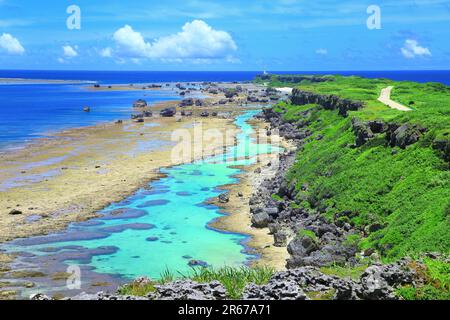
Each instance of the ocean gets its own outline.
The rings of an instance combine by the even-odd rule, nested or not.
[[[85,88],[86,84],[5,84],[0,86],[0,149],[20,147],[25,143],[37,138],[45,137],[50,133],[70,128],[94,125],[99,123],[128,118],[130,114],[133,101],[142,98],[151,103],[155,102],[179,99],[179,97],[164,91],[143,92],[139,91],[90,91]],[[56,71],[21,70],[0,70],[0,78],[46,79],[57,80],[76,80],[104,84],[153,83],[176,82],[211,81],[249,81],[262,72],[161,72],[139,71]],[[407,80],[421,82],[441,82],[450,86],[450,71],[334,71],[304,72],[300,71],[282,72],[273,71],[269,73],[296,74],[331,74],[354,75],[372,78],[387,78],[395,80]],[[91,109],[92,113],[85,113],[81,110],[88,105]]]
[[[149,103],[177,99],[174,95],[160,91],[145,92],[137,91],[92,91],[80,85],[48,85],[36,84],[34,85],[0,85],[0,149],[21,147],[25,143],[37,138],[45,137],[52,133],[70,128],[88,126],[110,121],[129,118],[132,110],[132,104],[136,100],[144,97]],[[91,113],[83,112],[83,107],[91,107]]]

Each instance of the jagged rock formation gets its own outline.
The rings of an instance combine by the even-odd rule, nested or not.
[[[277,273],[272,277],[268,284],[261,286],[251,284],[246,287],[243,297],[244,299],[267,300],[306,300],[311,299],[311,292],[316,296],[329,295],[332,300],[354,300],[358,299],[375,300],[390,300],[397,299],[393,292],[399,285],[413,284],[414,274],[407,266],[407,260],[403,260],[395,264],[382,266],[383,265],[374,265],[366,269],[358,281],[324,274],[314,267],[305,267]]]
[[[151,300],[225,300],[227,296],[225,288],[217,281],[205,284],[200,284],[190,280],[179,280],[172,283],[160,286],[156,286],[156,291],[148,296]]]
[[[415,144],[426,131],[426,129],[421,127],[417,125],[407,123],[402,125],[396,124],[389,124],[389,128],[386,134],[386,137],[391,147],[397,146],[403,149],[410,145]]]
[[[138,99],[140,100],[135,101],[133,105],[133,108],[139,109],[142,108],[146,108],[148,105],[146,101],[142,99]]]
[[[380,120],[371,121],[365,122],[358,118],[352,118],[352,126],[356,136],[355,147],[360,147],[376,136],[377,134],[386,133],[386,140],[391,147],[399,147],[403,149],[417,142],[427,130],[417,125],[409,124],[404,124],[402,125],[394,123],[386,123]]]
[[[436,139],[433,143],[433,147],[436,151],[437,150],[442,153],[443,158],[448,162],[450,161],[450,140],[438,139]]]
[[[338,110],[340,115],[345,117],[348,115],[348,111],[356,111],[362,108],[364,105],[362,102],[349,100],[350,99],[343,99],[337,96],[333,95],[322,95],[310,92],[299,90],[301,89],[294,88],[292,93],[291,100],[293,104],[298,105],[317,104],[328,110]]]

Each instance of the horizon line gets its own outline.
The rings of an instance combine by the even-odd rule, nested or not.
[[[339,70],[334,70],[330,69],[326,70],[207,70],[209,71],[201,70],[106,70],[84,69],[0,69],[0,72],[5,71],[49,71],[72,72],[138,72],[199,72],[207,73],[218,72],[227,72],[231,73],[242,72],[253,72],[251,73],[259,72],[263,73],[264,72],[271,73],[284,72],[282,73],[289,72],[297,73],[306,72],[406,72],[429,71],[450,71],[450,69],[383,69],[385,70],[378,69],[374,70],[362,69],[347,70],[343,69]]]

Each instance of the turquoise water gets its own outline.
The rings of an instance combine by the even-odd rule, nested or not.
[[[245,235],[223,232],[210,228],[209,223],[222,216],[217,207],[205,204],[207,200],[219,195],[218,187],[236,182],[234,176],[241,171],[229,166],[250,165],[256,161],[256,155],[279,151],[276,147],[266,144],[256,144],[250,136],[254,131],[247,121],[259,111],[250,111],[237,118],[236,123],[241,130],[237,145],[228,149],[228,153],[193,163],[162,170],[166,177],[150,184],[150,189],[143,189],[121,202],[110,205],[102,211],[103,217],[83,223],[72,224],[65,232],[41,237],[17,240],[7,245],[9,251],[25,251],[39,257],[41,261],[43,256],[48,255],[53,259],[59,259],[67,264],[81,264],[93,267],[96,273],[110,274],[128,278],[134,278],[144,275],[157,279],[165,270],[186,273],[192,269],[188,264],[192,260],[201,260],[214,267],[229,266],[240,266],[257,257],[248,252],[245,243],[249,237]]]

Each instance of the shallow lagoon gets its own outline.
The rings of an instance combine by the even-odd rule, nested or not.
[[[252,165],[256,160],[256,155],[280,151],[276,148],[266,144],[257,144],[249,137],[254,131],[247,121],[259,111],[250,111],[237,118],[236,123],[241,130],[237,140],[237,145],[228,149],[226,154],[209,158],[205,160],[161,170],[167,176],[150,184],[148,189],[142,189],[132,196],[118,203],[112,204],[101,212],[103,217],[82,223],[74,223],[64,232],[45,236],[17,240],[4,246],[9,251],[20,251],[37,256],[39,261],[48,256],[49,260],[63,261],[69,265],[80,265],[91,268],[97,273],[113,275],[128,279],[144,275],[157,279],[167,268],[174,272],[187,273],[192,269],[189,265],[190,260],[201,260],[214,267],[229,266],[241,266],[258,257],[249,252],[245,246],[248,236],[215,230],[209,227],[210,222],[222,216],[217,207],[205,204],[208,200],[221,194],[217,187],[236,182],[234,176],[241,171],[232,167],[238,165]]]

